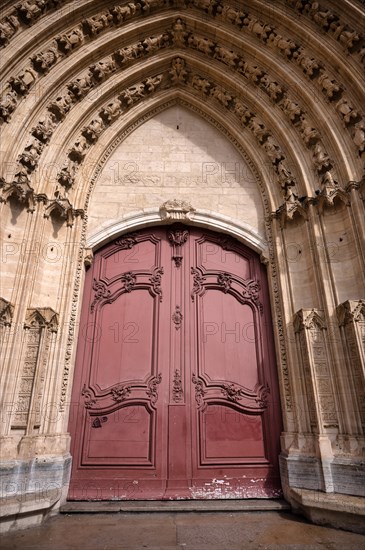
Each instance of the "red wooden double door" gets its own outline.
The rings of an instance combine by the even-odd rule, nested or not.
[[[205,230],[181,225],[147,229],[122,236],[98,251],[86,278],[70,420],[73,462],[69,499],[190,499],[275,497],[281,494],[278,467],[280,413],[271,330],[271,323],[265,271],[256,254],[231,238]]]

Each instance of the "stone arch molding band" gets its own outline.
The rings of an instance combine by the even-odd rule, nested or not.
[[[14,181],[27,182],[31,173],[35,170],[43,150],[49,141],[55,128],[67,115],[74,105],[118,70],[163,48],[172,47],[191,49],[204,54],[238,73],[268,96],[269,100],[280,108],[300,134],[306,146],[311,150],[315,169],[325,185],[332,185],[335,181],[331,170],[333,164],[321,141],[319,132],[308,118],[302,106],[289,96],[285,87],[261,67],[247,61],[239,53],[190,30],[182,18],[178,18],[172,25],[159,35],[148,37],[139,42],[116,51],[96,64],[89,67],[89,71],[69,83],[64,93],[49,103],[47,111],[31,132],[31,139],[19,157],[19,169]],[[353,107],[344,93],[344,87],[335,81],[325,69],[322,62],[308,56],[301,46],[277,34],[274,28],[232,8],[210,10],[206,2],[191,2],[192,7],[207,9],[212,16],[222,18],[225,23],[232,24],[241,21],[239,28],[246,30],[302,70],[309,81],[316,82],[321,92],[329,103],[333,104],[345,127],[349,129],[361,157],[364,150],[363,116],[359,110]],[[114,22],[112,9],[109,16],[104,13],[82,22],[80,28],[74,29],[68,39],[57,37],[57,47],[34,55],[32,59],[32,67],[25,68],[22,73],[9,79],[3,101],[0,105],[0,115],[4,121],[8,121],[19,100],[29,93],[37,79],[49,71],[61,56],[70,54],[85,42],[86,37],[93,39]],[[189,83],[201,92],[211,95],[225,107],[230,107],[241,122],[252,130],[272,163],[280,169],[281,181],[285,189],[294,187],[287,177],[287,171],[282,169],[282,151],[271,135],[266,131],[262,121],[251,119],[258,116],[245,105],[232,103],[232,94],[225,94],[217,90],[219,83],[208,81],[205,85],[199,75],[194,75],[195,79]],[[77,167],[82,161],[88,148],[95,143],[105,127],[118,116],[118,103],[106,106],[104,116],[99,115],[85,128],[68,153],[66,163],[58,177],[60,184],[67,190],[72,185]],[[145,92],[152,93],[158,82],[147,79],[125,90],[123,98],[117,100],[126,102],[128,107],[138,101]],[[180,66],[177,57],[170,71],[170,85],[186,84],[185,68]],[[127,6],[123,22],[138,12]],[[164,2],[146,6],[146,12],[158,5],[163,6]],[[62,195],[63,191],[57,188],[56,195]],[[69,47],[59,45],[70,42]],[[350,49],[356,49],[356,45],[352,44]]]
[[[290,189],[295,186],[295,181],[289,170],[285,165],[285,157],[282,150],[260,118],[238,99],[222,89],[213,81],[192,73],[188,81],[188,73],[185,69],[186,65],[183,58],[175,58],[172,62],[169,74],[159,74],[125,90],[113,101],[109,103],[99,111],[99,116],[91,121],[90,125],[84,128],[82,133],[69,151],[63,167],[58,175],[58,185],[54,195],[58,199],[65,199],[75,180],[77,170],[84,160],[87,150],[95,143],[102,132],[121,115],[134,105],[149,95],[161,89],[168,89],[175,78],[179,78],[185,85],[190,85],[193,90],[205,95],[233,113],[239,120],[241,124],[249,129],[266,152],[274,168],[284,193],[284,198],[292,198],[294,194]],[[329,187],[333,188],[336,182],[331,171],[333,164],[328,155],[324,150],[319,139],[319,133],[302,117],[302,136],[308,147],[312,147],[315,167],[324,187]],[[44,144],[39,147],[34,140],[19,157],[20,165],[14,181],[10,184],[2,183],[6,190],[11,187],[21,187],[25,190],[30,188],[29,175],[37,166]]]
[[[241,56],[242,49],[230,50],[219,43],[192,31],[182,18],[178,18],[175,22],[158,35],[150,36],[135,43],[114,51],[111,55],[90,66],[88,72],[71,81],[67,86],[70,108],[72,103],[80,100],[91,90],[98,86],[118,70],[130,65],[164,48],[172,47],[193,49],[215,59],[232,69],[243,69],[239,71],[252,83],[260,87],[275,103],[281,99],[284,93],[282,87],[266,72],[265,68],[250,63]],[[247,27],[255,37],[259,38],[272,49],[284,55],[286,60],[294,61],[297,68],[303,72],[306,78],[316,84],[319,92],[328,100],[333,103],[346,128],[360,123],[354,132],[354,141],[358,141],[357,134],[363,123],[361,113],[352,106],[344,93],[344,86],[334,80],[326,69],[323,61],[313,57],[300,45],[276,33],[273,28],[256,20],[247,18],[251,23]],[[37,81],[50,71],[56,63],[76,50],[85,43],[85,38],[96,38],[102,29],[94,33],[87,32],[88,24],[84,21],[82,25],[75,28],[67,35],[57,36],[47,50],[38,52],[31,57],[31,64],[9,79],[5,87],[5,93],[0,106],[0,120],[9,121],[12,113],[21,99],[31,92]],[[106,15],[101,14],[100,21],[109,21]],[[54,116],[65,116],[67,113],[53,113]],[[69,47],[64,46],[70,41]],[[231,22],[226,17],[225,22]]]
[[[215,106],[228,110],[238,121],[240,126],[250,131],[269,158],[284,198],[290,210],[302,211],[295,177],[290,171],[286,157],[272,134],[262,120],[239,99],[228,91],[223,89],[214,81],[192,72],[182,57],[172,58],[169,70],[148,78],[136,85],[129,87],[102,108],[88,126],[83,129],[81,134],[69,151],[63,166],[57,177],[58,182],[53,199],[49,200],[45,212],[46,218],[55,210],[72,225],[73,217],[83,211],[73,208],[68,195],[74,184],[77,172],[84,160],[87,152],[105,130],[123,114],[151,94],[170,89],[176,82],[195,95],[203,96]],[[33,211],[36,200],[43,200],[44,195],[36,195],[30,183],[30,175],[37,166],[44,145],[34,135],[33,141],[19,157],[19,169],[12,183],[1,182],[4,199],[14,193],[24,200],[28,201],[29,209]],[[306,120],[301,114],[301,134],[305,143],[312,150],[316,173],[321,182],[321,193],[327,197],[333,193],[342,196],[333,172],[333,163],[323,148],[317,131]],[[42,144],[39,148],[36,141]]]
[[[105,12],[100,12],[92,17],[82,20],[82,26],[80,30],[80,36],[84,38],[91,38],[96,36],[111,27],[120,25],[132,18],[149,13],[154,13],[166,7],[185,8],[193,8],[237,26],[241,29],[245,26],[250,31],[260,36],[260,25],[265,26],[260,20],[253,21],[247,13],[232,6],[227,2],[222,2],[215,0],[141,0],[137,2],[129,2],[125,4],[117,4]],[[331,39],[337,41],[346,52],[358,52],[360,59],[365,55],[361,42],[361,33],[350,27],[335,13],[329,9],[323,8],[319,2],[309,1],[286,0],[286,5],[309,19],[322,30],[326,31]],[[5,47],[23,29],[35,24],[46,15],[56,10],[72,4],[72,0],[46,0],[41,2],[34,0],[30,0],[21,2],[9,10],[0,21],[0,47]],[[266,8],[261,1],[262,12]],[[63,44],[62,35],[58,41]]]

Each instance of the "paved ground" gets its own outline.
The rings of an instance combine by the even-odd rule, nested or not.
[[[288,512],[268,512],[166,513],[159,513],[67,514],[54,517],[45,522],[42,526],[4,535],[0,539],[0,550],[9,550],[136,550],[259,550],[264,549],[285,550],[314,549],[365,550],[365,536],[310,524],[305,520]]]

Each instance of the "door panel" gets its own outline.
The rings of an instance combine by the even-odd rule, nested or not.
[[[232,239],[204,230],[177,225],[148,229],[120,237],[96,253],[94,264],[86,275],[85,288],[73,391],[73,406],[70,421],[73,461],[69,499],[144,499],[273,497],[281,494],[278,464],[280,421],[278,395],[270,323],[270,311],[264,270],[256,254]]]
[[[252,388],[257,384],[258,380],[256,345],[255,337],[251,334],[254,326],[254,316],[250,307],[239,303],[233,295],[225,294],[219,290],[208,290],[200,300],[201,304],[198,321],[198,326],[202,332],[198,334],[198,342],[200,343],[202,372],[211,380],[229,381]]]
[[[262,424],[260,416],[249,415],[234,409],[226,405],[220,405],[214,404],[208,406],[202,415],[201,422],[202,433],[201,440],[203,444],[201,448],[202,464],[244,464],[249,459],[257,458],[264,459],[265,452],[263,442],[263,435]]]

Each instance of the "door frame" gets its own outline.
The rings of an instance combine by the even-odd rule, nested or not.
[[[269,246],[271,241],[263,238],[247,223],[207,210],[196,210],[183,216],[166,215],[160,207],[130,213],[119,220],[96,228],[87,238],[85,248],[85,265],[90,265],[94,252],[124,234],[155,226],[163,227],[178,223],[188,226],[211,230],[216,233],[220,233],[234,238],[258,254],[262,263],[266,268],[269,264]],[[283,404],[282,387],[278,366],[280,362],[280,355],[278,351],[278,343],[275,328],[274,290],[269,276],[267,276],[267,282],[270,302],[273,334],[273,344],[275,351],[276,372],[278,383],[280,404]],[[281,434],[283,427],[283,413],[281,406],[278,415],[281,426]],[[280,478],[282,473],[279,468]]]

